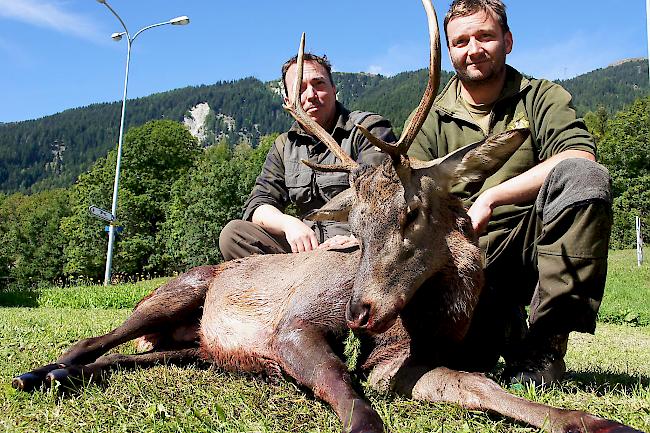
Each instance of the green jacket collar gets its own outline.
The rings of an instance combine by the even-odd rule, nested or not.
[[[449,81],[439,96],[435,100],[433,108],[443,114],[453,117],[466,119],[468,117],[466,113],[456,102],[459,89],[459,81],[457,75],[454,75]],[[531,85],[530,81],[515,69],[506,64],[506,81],[497,102],[510,98],[522,92]]]

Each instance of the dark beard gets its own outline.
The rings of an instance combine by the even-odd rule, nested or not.
[[[495,82],[498,82],[503,73],[505,69],[505,63],[497,70],[491,69],[488,75],[484,77],[473,77],[464,70],[461,71],[457,68],[455,68],[459,80],[465,85],[469,87],[476,86],[483,86],[490,85]]]

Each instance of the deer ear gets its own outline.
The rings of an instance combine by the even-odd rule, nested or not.
[[[483,180],[495,173],[514,153],[530,134],[529,128],[519,128],[490,136],[479,142],[464,147],[455,151],[438,161],[436,165],[450,176],[450,185],[462,182],[470,182]]]
[[[350,188],[337,195],[320,209],[310,212],[303,216],[304,219],[315,221],[327,221],[346,222],[351,208],[355,200],[355,192],[353,188]]]

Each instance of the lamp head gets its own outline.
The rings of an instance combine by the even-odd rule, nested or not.
[[[189,24],[190,20],[189,17],[185,16],[180,16],[170,20],[169,23],[173,25],[185,25]]]
[[[106,4],[106,0],[97,0],[97,2],[102,4]]]
[[[111,38],[116,42],[121,40],[123,35],[126,33],[124,32],[118,32],[111,34]]]

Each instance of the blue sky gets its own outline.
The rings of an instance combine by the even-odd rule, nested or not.
[[[331,0],[327,1],[292,0],[243,1],[202,0],[108,0],[123,19],[132,34],[144,26],[186,14],[192,21],[189,26],[168,26],[152,29],[140,35],[134,43],[129,81],[129,97],[138,97],[176,88],[254,76],[264,81],[278,78],[280,65],[296,51],[301,31],[307,31],[307,50],[329,56],[335,70],[345,72],[373,72],[389,75],[426,66],[428,54],[425,15],[419,0]],[[0,122],[26,120],[93,103],[121,100],[127,42],[112,42],[109,34],[122,29],[108,9],[94,0],[0,0],[0,81],[1,85]],[[551,79],[572,77],[629,57],[647,57],[645,0],[506,0],[515,47],[507,62],[529,74]],[[440,17],[444,14],[451,0],[433,0]],[[451,70],[445,50],[442,69]]]

